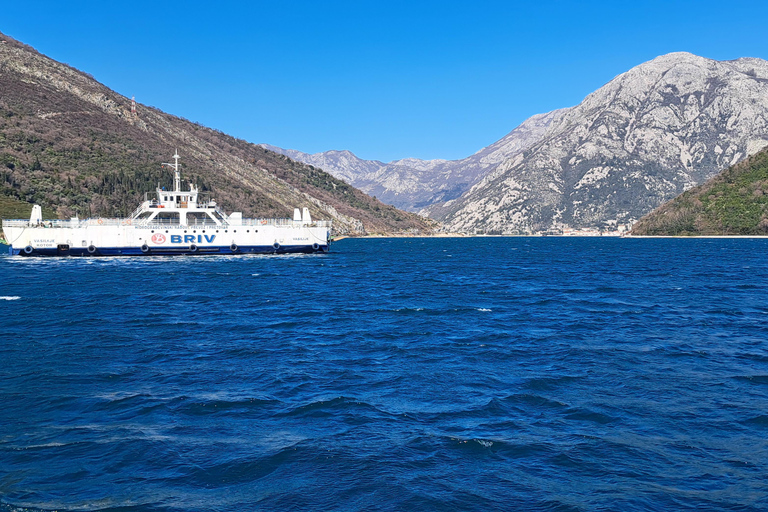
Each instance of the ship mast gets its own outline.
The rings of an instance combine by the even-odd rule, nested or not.
[[[174,167],[175,177],[174,175],[175,189],[177,191],[181,191],[180,182],[180,169],[178,161],[180,157],[176,148],[173,158],[174,158]]]
[[[171,164],[172,163],[162,163],[165,165],[172,167],[174,170],[174,180],[175,192],[181,192],[180,183],[180,167],[178,161],[180,157],[177,150],[175,150],[175,154],[173,156],[175,163]]]

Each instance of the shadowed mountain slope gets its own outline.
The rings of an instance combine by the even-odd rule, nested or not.
[[[768,148],[729,168],[703,184],[689,190],[645,216],[631,230],[632,235],[654,236],[707,235],[711,236],[724,235],[768,235]]]
[[[85,73],[46,57],[7,36],[0,34],[0,204],[20,218],[29,214],[21,204],[39,203],[48,211],[65,218],[77,212],[82,216],[122,216],[130,214],[145,194],[158,184],[171,186],[172,174],[161,169],[159,163],[169,160],[176,148],[182,158],[183,179],[194,182],[228,211],[241,211],[248,217],[290,217],[294,207],[307,206],[316,219],[332,219],[337,233],[430,231],[434,225],[431,221],[384,204],[325,172],[255,145],[150,107],[138,105],[136,116],[131,113],[131,101],[102,85]]]
[[[456,231],[529,232],[561,227],[603,227],[607,224],[632,222],[685,190],[705,181],[727,167],[768,145],[768,62],[760,59],[744,58],[733,61],[714,61],[686,53],[671,53],[642,64],[619,76],[587,97],[582,103],[570,109],[549,127],[544,137],[514,158],[501,164],[457,200],[428,208],[429,215]]]
[[[409,210],[420,211],[444,223],[450,232],[527,233],[560,228],[600,228],[631,223],[672,198],[768,145],[768,62],[748,57],[732,61],[716,61],[681,52],[661,56],[633,68],[586,97],[580,105],[531,117],[499,141],[465,159],[455,161],[406,159],[386,163],[361,160],[348,151],[331,151],[309,155],[292,150],[272,149],[319,167],[385,201]]]
[[[466,158],[459,160],[422,160],[414,158],[407,158],[386,163],[361,159],[349,151],[329,151],[313,154],[261,144],[266,148],[320,168],[387,203],[409,211],[418,211],[437,203],[449,201],[459,197],[488,172],[494,169],[500,164],[516,157],[543,137],[550,126],[563,116],[567,109],[533,116],[495,143]]]

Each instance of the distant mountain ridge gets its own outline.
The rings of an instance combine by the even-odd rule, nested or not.
[[[407,158],[386,163],[360,159],[349,151],[331,151],[309,154],[295,150],[279,148],[268,144],[260,144],[265,148],[285,155],[291,158],[323,169],[340,179],[387,203],[408,211],[418,211],[433,204],[452,200],[457,198],[474,184],[487,172],[502,163],[517,156],[543,136],[551,124],[559,119],[568,109],[533,116],[500,140],[470,156],[460,160],[422,160],[414,158]]]
[[[167,159],[170,147],[182,152],[185,175],[215,197],[225,208],[254,216],[289,216],[294,206],[307,204],[316,218],[332,218],[341,232],[355,233],[432,232],[436,224],[383,203],[395,204],[445,223],[443,230],[470,233],[527,233],[567,227],[600,227],[633,222],[666,201],[695,186],[768,145],[768,62],[756,58],[716,61],[681,52],[665,55],[630,69],[585,98],[578,106],[533,116],[497,142],[460,161],[403,159],[388,163],[362,160],[347,150],[311,154],[252,144],[140,104],[138,115],[131,114],[129,100],[102,85],[86,74],[50,59],[0,33],[0,208],[18,210],[19,204],[36,202],[64,217],[76,212],[86,215],[124,215],[130,212],[145,191],[170,178],[156,166]]]
[[[311,155],[273,148],[319,167],[389,203],[426,214],[446,224],[446,230],[462,232],[527,233],[560,228],[601,228],[610,225],[631,223],[668,200],[768,145],[768,62],[751,57],[730,61],[716,61],[677,51],[636,66],[586,97],[579,105],[531,117],[499,141],[469,157],[457,161],[404,159],[387,164],[359,159],[349,152],[328,152]]]
[[[140,104],[136,116],[131,111],[131,101],[99,83],[89,75],[45,56],[4,34],[0,34],[0,209],[19,217],[30,214],[21,204],[40,203],[44,210],[65,218],[77,212],[82,216],[121,216],[130,214],[143,197],[159,183],[170,186],[171,174],[160,169],[177,148],[181,156],[183,179],[195,182],[228,211],[240,211],[252,217],[291,217],[294,207],[308,207],[315,219],[332,219],[337,233],[358,233],[431,232],[435,223],[377,201],[346,183],[314,167],[299,163],[250,143]]]
[[[456,201],[430,208],[429,215],[446,223],[450,229],[462,231],[531,232],[560,227],[601,227],[608,223],[626,223],[637,219],[669,199],[702,182],[768,144],[768,61],[750,58],[720,62],[685,53],[672,53],[642,64],[619,76],[587,97],[582,103],[568,110],[543,138],[524,152],[521,157],[503,163]]]

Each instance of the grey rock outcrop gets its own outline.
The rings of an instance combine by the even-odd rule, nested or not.
[[[470,232],[525,233],[562,228],[596,228],[633,222],[659,205],[768,145],[768,61],[748,57],[732,61],[716,61],[681,52],[661,56],[623,73],[584,99],[579,105],[531,117],[499,141],[460,161],[404,159],[387,163],[359,159],[349,151],[330,151],[313,155],[267,146],[272,150],[320,168],[387,203],[424,214],[443,222],[449,231]]]
[[[322,169],[384,202],[409,211],[418,211],[426,207],[458,198],[489,171],[500,164],[516,157],[546,134],[549,127],[563,116],[567,110],[557,110],[552,112],[533,116],[495,143],[466,158],[459,160],[423,160],[412,158],[398,160],[388,163],[360,159],[349,151],[329,151],[313,154],[309,154],[294,150],[288,150],[265,144],[261,145],[267,149]]]
[[[631,222],[668,200],[768,145],[768,62],[760,59],[744,58],[733,61],[714,61],[686,53],[671,53],[642,64],[619,76],[589,96],[580,104],[568,110],[549,126],[545,135],[516,157],[507,160],[488,173],[460,198],[427,208],[428,215],[444,222],[450,230],[469,232],[476,231],[505,233],[528,232],[567,227],[601,227],[607,224]]]

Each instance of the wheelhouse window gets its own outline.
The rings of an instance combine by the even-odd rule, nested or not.
[[[197,225],[215,225],[216,223],[212,218],[207,215],[207,212],[187,212],[187,224],[192,226]]]
[[[179,212],[159,212],[156,217],[154,217],[153,221],[158,223],[165,224],[180,224],[179,216]]]

